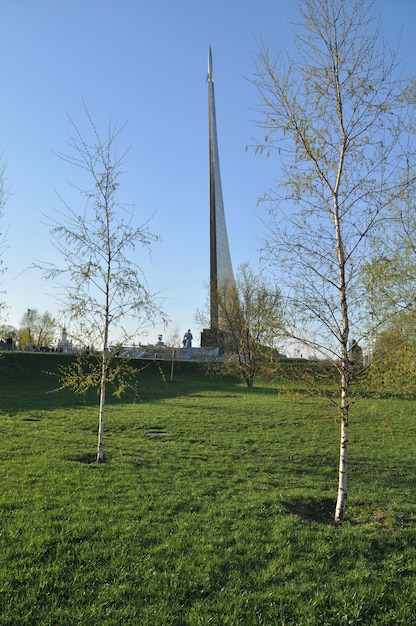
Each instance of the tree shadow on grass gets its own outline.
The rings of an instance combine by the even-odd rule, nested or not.
[[[327,524],[332,523],[334,518],[335,504],[334,500],[330,498],[296,498],[282,504],[288,512],[299,517],[303,520],[310,522],[315,522],[323,524]]]
[[[100,463],[97,463],[97,455],[96,451],[94,452],[89,452],[78,454],[72,455],[66,458],[70,461],[87,465],[95,465],[99,467]],[[111,461],[111,453],[105,453],[104,459],[104,463]]]

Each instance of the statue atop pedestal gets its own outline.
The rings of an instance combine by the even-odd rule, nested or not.
[[[184,348],[186,348],[188,349],[192,347],[192,341],[193,337],[191,332],[189,328],[188,331],[184,334],[183,343]]]

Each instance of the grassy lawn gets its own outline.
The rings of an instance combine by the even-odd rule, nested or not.
[[[338,425],[318,399],[290,395],[267,387],[249,390],[237,380],[208,378],[196,364],[177,363],[174,381],[169,381],[170,366],[167,362],[164,381],[153,362],[139,376],[140,398],[130,395],[119,401],[111,400],[107,408],[103,466],[95,463],[98,412],[96,397],[80,398],[67,393],[45,393],[57,384],[47,373],[68,357],[42,354],[5,354],[0,361],[0,548],[0,621],[1,625],[73,625],[205,626],[266,625],[271,626],[414,625],[416,612],[415,431],[414,400],[361,400],[353,409],[351,422],[350,491],[346,522],[336,528],[332,523],[337,489]]]

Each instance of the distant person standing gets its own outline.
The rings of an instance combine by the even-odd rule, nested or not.
[[[189,328],[188,330],[185,334],[183,340],[183,344],[185,348],[191,348],[192,346],[192,341],[193,337],[191,332]]]

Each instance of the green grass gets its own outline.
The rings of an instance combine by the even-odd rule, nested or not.
[[[238,626],[414,625],[416,601],[415,421],[413,400],[363,400],[354,407],[351,420],[350,491],[346,522],[336,528],[332,523],[337,488],[338,426],[318,399],[279,393],[273,387],[250,390],[234,379],[209,379],[198,365],[178,362],[173,383],[169,381],[170,365],[165,363],[165,381],[152,362],[139,376],[140,400],[131,395],[120,401],[111,399],[106,411],[105,464],[95,464],[98,413],[96,397],[79,398],[67,393],[46,393],[56,385],[54,378],[45,374],[70,357],[38,354],[6,354],[0,361],[0,549],[0,624],[5,625],[135,624],[142,626]],[[163,437],[148,436],[153,432],[164,433]]]

